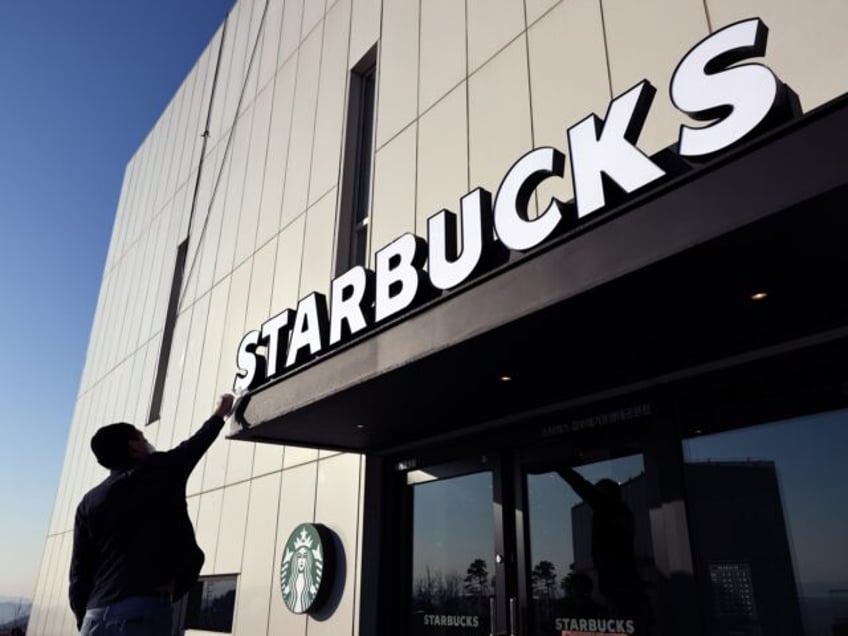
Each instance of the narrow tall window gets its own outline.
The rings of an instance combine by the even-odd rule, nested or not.
[[[175,266],[172,278],[170,293],[155,379],[151,404],[148,420],[149,424],[159,419],[173,336],[179,305],[180,293],[187,254],[188,238],[178,246]]]
[[[355,265],[365,265],[367,260],[368,232],[371,197],[371,171],[373,156],[373,143],[376,85],[376,47],[373,47],[351,71],[347,131],[346,135],[342,191],[340,208],[336,273],[340,274]]]
[[[205,576],[200,578],[184,598],[183,605],[179,609],[184,615],[184,628],[227,633],[232,632],[237,584],[237,575],[224,575],[222,576]]]

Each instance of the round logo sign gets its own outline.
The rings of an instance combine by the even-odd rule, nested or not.
[[[290,535],[286,543],[280,569],[280,580],[282,596],[285,604],[290,611],[297,614],[305,613],[312,609],[316,609],[323,597],[329,582],[327,574],[329,562],[327,551],[331,548],[331,543],[327,539],[327,532],[319,525],[305,523],[296,527]]]

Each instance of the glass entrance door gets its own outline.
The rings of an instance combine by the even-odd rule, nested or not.
[[[497,613],[496,604],[502,592],[498,569],[504,559],[497,553],[502,525],[495,505],[496,471],[486,456],[475,460],[442,464],[407,473],[408,500],[412,511],[411,556],[411,585],[407,633],[422,636],[445,636],[457,634],[472,636],[490,636]]]
[[[655,484],[646,476],[642,452],[631,452],[608,459],[590,461],[569,459],[568,449],[546,448],[543,454],[509,450],[495,456],[432,466],[406,472],[406,517],[409,523],[407,603],[403,632],[419,636],[631,636],[661,636],[667,633],[656,621],[656,574],[649,506]]]
[[[655,570],[648,509],[647,485],[641,453],[577,466],[564,462],[538,468],[531,463],[524,466],[524,534],[527,629],[531,636],[655,635],[652,592],[655,588]]]

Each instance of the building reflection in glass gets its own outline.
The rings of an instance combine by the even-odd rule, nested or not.
[[[200,579],[191,590],[187,598],[186,623],[186,628],[220,632],[230,632],[232,628],[237,584],[237,576],[223,576],[219,577],[205,577]]]
[[[848,568],[848,496],[845,489],[848,473],[844,452],[848,449],[848,411],[843,410],[693,438],[685,441],[687,504],[701,607],[709,636],[761,635],[848,636],[848,592]]]
[[[848,447],[848,410],[833,412],[684,440],[685,460],[683,467],[688,523],[703,633],[713,636],[848,636],[848,496],[845,489],[848,474],[845,452]],[[592,545],[592,507],[553,473],[527,476],[530,526],[533,636],[550,636],[564,633],[562,617],[615,615],[615,610],[603,591]],[[607,476],[619,482],[623,500],[633,515],[633,555],[656,617],[656,572],[654,565],[646,489],[647,478],[638,455],[581,467],[577,471],[593,483]],[[662,633],[659,620],[651,633]]]

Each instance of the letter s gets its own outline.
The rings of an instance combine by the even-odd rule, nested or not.
[[[681,125],[678,154],[685,157],[699,157],[709,155],[723,149],[740,140],[753,131],[772,114],[790,91],[766,66],[754,63],[730,67],[735,62],[765,54],[768,28],[758,17],[730,25],[708,36],[689,51],[677,66],[670,83],[670,98],[678,109],[699,121],[719,120],[700,128]]]
[[[238,393],[244,390],[250,389],[259,384],[263,380],[264,370],[264,358],[255,352],[257,346],[261,335],[258,330],[254,330],[247,333],[243,338],[239,346],[237,356],[237,365],[239,369],[234,380],[233,389]]]

